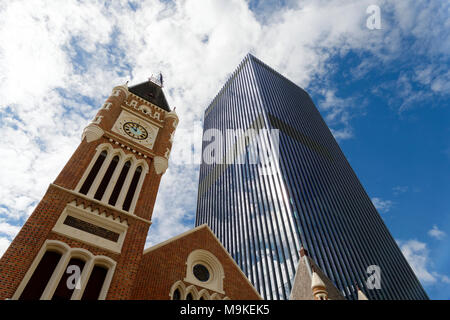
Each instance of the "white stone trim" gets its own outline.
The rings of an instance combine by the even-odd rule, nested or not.
[[[198,294],[199,296],[199,301],[203,296],[204,300],[211,300],[211,298],[209,292],[205,289],[201,289]]]
[[[112,127],[111,131],[118,134],[135,143],[149,149],[153,149],[159,132],[159,127],[155,125],[147,119],[143,120],[142,117],[137,116],[127,110],[122,110]],[[123,130],[123,125],[128,122],[133,122],[138,124],[145,128],[147,132],[147,137],[142,140],[135,139],[131,137]]]
[[[134,157],[131,159],[131,164],[121,190],[118,198],[116,202],[115,206],[123,210],[123,204],[127,194],[133,177],[136,169],[138,167],[138,163],[136,161]],[[135,193],[136,194],[138,190],[138,188],[137,187]],[[143,172],[142,171],[141,176],[143,176]],[[138,185],[139,189],[140,192],[140,186]]]
[[[144,250],[144,255],[159,248],[177,240],[184,237],[201,229],[207,227],[207,225],[205,224],[201,224],[203,225],[198,226],[183,233],[171,238],[167,240],[157,244]]]
[[[192,296],[194,301],[195,300],[199,300],[199,294],[197,288],[193,285],[189,285],[186,289],[184,299],[182,300],[186,300],[187,297],[190,293]]]
[[[180,293],[180,300],[186,300],[188,294],[191,293],[193,300],[199,300],[202,298],[205,300],[231,300],[228,296],[221,297],[219,293],[215,292],[211,294],[205,289],[198,290],[194,285],[190,285],[186,286],[184,282],[178,279],[171,287],[169,293],[169,299],[173,301],[173,295],[177,288]]]
[[[129,210],[130,212],[134,212],[137,202],[139,198],[140,192],[145,178],[148,172],[148,166],[143,166],[136,189],[133,195],[132,201]],[[148,164],[144,161],[139,161],[138,160],[136,168],[143,162],[147,165]],[[134,171],[133,174],[134,176]]]
[[[123,215],[130,217],[134,219],[139,220],[150,225],[153,223],[150,221],[135,215],[135,214],[122,210],[108,204],[103,203],[95,199],[91,199],[86,196],[83,194],[65,188],[55,184],[50,184],[50,186],[52,186],[75,196],[83,199],[88,200],[94,203],[105,207],[111,210],[117,211]]]
[[[92,158],[90,163],[83,174],[76,187],[75,186],[75,190],[79,192],[89,174],[97,159],[103,150],[108,152],[109,150],[108,144],[104,143],[97,146],[96,151],[96,152]],[[93,188],[92,184],[89,190]],[[104,163],[107,160],[105,159]]]
[[[114,148],[109,142],[98,145],[95,154],[76,187],[75,190],[79,192],[83,184],[93,167],[98,157],[102,151],[107,151],[107,155],[93,182],[88,191],[86,196],[90,198],[94,198],[96,192],[112,160],[115,156],[119,156],[119,161],[116,167],[100,202],[103,204],[108,204],[108,202],[121,171],[124,165],[127,161],[131,162],[130,168],[128,172],[119,196],[114,207],[118,208],[122,211],[122,205],[131,182],[135,171],[138,166],[142,166],[142,170],[140,178],[134,194],[133,199],[128,212],[133,213],[143,185],[145,178],[149,171],[148,163],[143,159],[138,159],[132,154],[127,154],[120,148]]]
[[[46,240],[42,246],[13,296],[11,300],[18,300],[42,258],[45,253],[50,250],[60,252],[62,255],[43,293],[40,298],[40,300],[51,300],[62,276],[67,268],[67,265],[71,258],[79,257],[85,260],[85,264],[80,278],[81,284],[81,289],[75,289],[70,300],[77,300],[81,299],[83,293],[94,266],[97,265],[101,265],[109,269],[106,276],[99,296],[99,300],[105,300],[116,266],[116,262],[110,258],[105,256],[95,256],[87,250],[80,248],[70,248],[66,243],[56,240]]]
[[[168,167],[168,162],[167,158],[159,156],[155,156],[153,159],[153,163],[155,170],[155,172],[159,175],[164,174],[166,171]]]
[[[130,93],[128,90],[128,89],[127,85],[120,85],[115,87],[114,87],[112,91],[112,96],[120,96],[120,91],[124,92],[126,97],[124,98],[127,99]]]
[[[223,267],[219,260],[210,252],[202,249],[198,249],[191,252],[188,257],[186,264],[187,265],[186,272],[186,276],[183,281],[191,283],[195,285],[209,289],[213,291],[218,292],[224,294],[223,287],[223,280],[225,276]],[[200,264],[204,266],[208,269],[210,277],[207,281],[203,282],[199,280],[194,276],[193,272],[193,268],[196,264]]]
[[[55,271],[59,268],[61,268],[61,264],[63,263],[63,257],[65,256],[66,252],[70,250],[70,247],[66,244],[62,242],[54,240],[46,240],[33,261],[18,287],[13,295],[11,299],[14,300],[18,300],[23,291],[31,278],[34,272],[46,251],[53,251],[58,252],[62,255],[60,259],[51,278],[50,277],[49,283],[52,281],[55,275]],[[41,300],[43,296],[42,294]]]
[[[93,141],[97,140],[103,136],[104,135],[104,131],[98,126],[95,124],[91,123],[83,130],[82,137],[81,141],[82,140],[86,137],[86,141],[89,143]]]
[[[142,104],[144,105],[140,105],[137,109],[143,112],[144,114],[149,115],[151,114],[151,108],[149,106]]]
[[[101,109],[104,110],[110,110],[110,108],[112,105],[112,103],[110,102],[106,102],[102,105]]]
[[[130,141],[124,141],[123,137],[119,136],[119,135],[112,132],[105,132],[105,136],[111,144],[119,146],[123,149],[131,150],[134,153],[136,153],[146,159],[149,156],[153,157],[155,155],[153,151],[136,144],[135,144]]]
[[[169,113],[167,111],[152,103],[138,96],[131,92],[129,92],[129,93],[133,99],[142,102],[140,103],[148,104],[154,107],[155,109],[164,114],[165,114]]]
[[[139,103],[137,100],[131,100],[131,102],[130,103],[126,102],[125,103],[126,105],[133,108],[137,108],[137,107]]]
[[[180,292],[180,300],[182,300],[185,296],[186,291],[186,287],[184,283],[180,280],[177,280],[172,286],[169,293],[170,300],[173,300],[173,295],[176,289],[178,289]]]
[[[125,164],[129,159],[131,162],[132,156],[130,155],[128,156],[119,156],[119,160],[117,165],[113,173],[106,189],[100,201],[103,202],[108,203],[109,199],[111,196],[118,179],[121,172]]]
[[[116,253],[120,253],[128,228],[126,221],[120,223],[120,218],[113,219],[113,216],[106,217],[105,213],[99,213],[97,209],[93,211],[90,207],[84,209],[83,205],[76,206],[75,200],[71,203],[67,204],[65,208],[61,214],[52,230],[57,233],[76,240]],[[79,229],[64,224],[64,219],[69,215],[81,220],[106,229],[119,234],[117,242],[112,241]]]
[[[94,267],[98,265],[104,267],[108,270],[98,298],[98,300],[105,300],[107,295],[108,291],[116,266],[116,262],[112,259],[102,255],[97,256],[93,256],[93,259],[89,260],[86,264],[82,272],[81,279],[81,287],[79,290],[75,289],[73,294],[71,300],[80,300],[83,294]]]
[[[161,128],[165,125],[163,123],[158,117],[157,121],[150,115],[152,114],[145,114],[144,112],[140,113],[143,111],[138,109],[137,104],[138,104],[136,101],[136,106],[132,106],[126,103],[124,104],[129,107],[128,108],[123,105],[122,104],[121,109],[132,114],[136,116],[144,121],[150,122],[152,124],[160,128]],[[137,111],[135,110],[139,110],[139,113],[138,111]]]
[[[100,124],[103,117],[104,116],[96,116],[91,123],[94,124]]]
[[[108,147],[106,157],[97,173],[95,178],[93,182],[88,191],[87,196],[93,198],[99,186],[101,181],[105,175],[106,171],[110,164],[114,156],[111,149],[109,148]],[[95,164],[95,160],[93,159]]]
[[[214,293],[210,296],[210,300],[222,300],[219,294],[218,293]]]
[[[175,130],[179,122],[179,120],[178,116],[174,110],[172,110],[172,111],[166,114],[166,119],[170,118],[174,118],[176,120],[173,123],[173,128],[174,126]]]

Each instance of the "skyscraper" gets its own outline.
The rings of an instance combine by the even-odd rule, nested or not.
[[[207,223],[212,229],[262,296],[268,299],[288,299],[301,247],[305,247],[310,255],[347,299],[357,299],[357,287],[361,288],[370,299],[428,299],[427,295],[365,191],[307,92],[253,56],[248,54],[204,112],[204,140],[208,140],[212,129],[225,134],[226,130],[278,130],[278,135],[268,135],[260,141],[279,153],[279,165],[264,168],[262,163],[251,164],[248,144],[244,152],[244,160],[239,163],[228,161],[209,161],[208,149],[211,141],[204,141],[202,162],[200,170],[196,225]],[[226,150],[234,150],[235,140],[221,139],[219,143]],[[376,278],[381,281],[377,284],[372,281]]]

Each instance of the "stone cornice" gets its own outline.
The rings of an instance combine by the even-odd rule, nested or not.
[[[140,217],[115,207],[92,198],[88,197],[87,196],[72,190],[67,189],[61,186],[57,185],[53,183],[50,183],[49,187],[54,187],[58,189],[66,192],[75,196],[92,202],[98,205],[119,213],[124,215],[132,219],[138,220],[147,224],[151,225],[152,223],[151,221]]]
[[[163,128],[164,126],[164,125],[163,121],[159,122],[154,120],[152,117],[146,116],[145,116],[139,112],[135,111],[135,109],[131,107],[125,105],[121,105],[121,108],[126,111],[138,117],[144,121],[149,122],[154,125],[160,127],[158,128]]]
[[[154,107],[165,116],[168,112],[165,110],[150,102],[142,98],[131,92],[129,92],[129,93],[131,97],[140,101],[143,102],[143,103],[151,106]]]
[[[132,152],[134,150],[136,151],[135,153],[139,155],[140,152],[144,158],[149,158],[147,157],[153,158],[155,157],[155,153],[146,148],[139,146],[138,145],[115,133],[110,131],[108,131],[104,133],[104,137],[108,139],[112,139],[113,141],[114,142],[109,141],[114,144],[118,141],[118,145],[123,148],[127,149],[128,146]]]

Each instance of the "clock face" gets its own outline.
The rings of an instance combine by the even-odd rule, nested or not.
[[[140,140],[144,140],[148,137],[148,133],[146,129],[141,125],[135,122],[125,122],[123,125],[123,130],[131,137]]]
[[[159,128],[153,124],[150,123],[124,110],[123,110],[117,119],[113,126],[112,131],[121,135],[129,139],[132,139],[134,143],[137,143],[141,145],[146,148],[153,149],[156,137],[157,137]]]

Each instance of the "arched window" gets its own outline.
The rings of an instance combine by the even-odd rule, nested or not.
[[[98,300],[101,290],[105,281],[106,276],[108,272],[108,269],[104,267],[99,265],[95,265],[92,271],[82,297],[81,300]]]
[[[127,161],[124,165],[117,181],[112,193],[108,202],[109,204],[114,206],[116,203],[123,185],[129,170],[131,166],[131,162]]]
[[[55,269],[62,256],[61,252],[50,251],[46,251],[35,270],[33,274],[19,298],[19,300],[38,300],[41,296]]]
[[[80,275],[85,265],[85,261],[79,258],[74,257],[70,259],[70,260],[63,275],[60,280],[58,285],[52,297],[52,300],[70,300],[74,291],[76,283],[75,277],[69,280],[75,279],[75,281],[68,281],[69,277],[73,277],[76,272],[71,271],[70,267],[74,266],[79,268],[79,275]],[[71,285],[68,284],[73,284],[73,286]]]
[[[139,166],[136,170],[133,176],[133,178],[129,187],[125,200],[123,204],[123,210],[128,211],[130,207],[140,178],[142,170],[142,166]]]
[[[211,252],[201,249],[197,249],[190,253],[186,262],[187,267],[185,281],[219,293],[224,293],[223,288],[224,270],[222,265],[218,259]]]
[[[115,270],[116,262],[110,258],[102,255],[95,256],[87,250],[80,248],[71,248],[67,244],[57,240],[46,240],[13,296],[12,300],[36,300],[40,299],[49,300],[80,300],[96,299],[105,300]],[[77,286],[77,276],[80,276],[79,281]]]
[[[172,286],[170,290],[169,296],[171,300],[183,300],[185,296],[186,290],[185,284],[182,281],[178,280],[180,281],[176,281]]]
[[[90,188],[98,173],[107,155],[107,151],[105,150],[100,153],[100,154],[97,159],[88,175],[80,189],[80,193],[84,194],[86,195],[89,191]]]
[[[190,286],[186,287],[185,294],[185,300],[199,300],[200,295],[197,289],[194,285],[188,285]]]
[[[172,299],[173,300],[181,300],[181,295],[179,289],[176,289],[173,294]]]
[[[211,298],[207,290],[203,289],[198,292],[198,296],[200,297],[199,300],[210,300]]]
[[[115,156],[112,160],[95,194],[94,198],[98,200],[101,200],[116,168],[119,161],[119,157]]]

